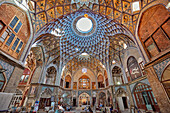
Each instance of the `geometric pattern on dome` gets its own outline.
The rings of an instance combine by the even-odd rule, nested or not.
[[[108,18],[117,20],[120,24],[122,24],[128,28],[133,34],[135,29],[138,18],[140,11],[141,10],[133,12],[132,9],[132,2],[134,2],[134,0],[90,0],[31,0],[27,2],[29,7],[30,13],[35,31],[37,31],[47,23],[48,23],[54,19],[59,18],[64,15],[72,13],[82,8],[84,9],[88,9],[98,14],[99,13],[103,15],[106,15]],[[140,4],[140,9],[142,9],[155,0],[141,0],[139,6]]]
[[[49,53],[48,56],[52,58],[51,59],[55,60],[57,59],[56,63],[57,62],[61,60],[64,67],[68,61],[69,61],[75,57],[80,55],[80,54],[85,52],[86,53],[102,62],[104,64],[106,64],[106,62],[109,62],[109,58],[111,59],[120,60],[114,57],[116,57],[122,54],[122,53],[119,52],[123,52],[123,48],[120,42],[127,43],[125,44],[129,46],[129,42],[133,42],[126,36],[123,36],[119,38],[114,37],[117,34],[124,34],[128,35],[128,34],[123,26],[113,20],[109,19],[105,16],[99,14],[93,13],[83,9],[84,10],[78,11],[77,11],[68,15],[63,15],[63,17],[62,18],[58,18],[45,25],[42,29],[37,32],[39,35],[51,33],[55,31],[56,33],[57,31],[57,36],[53,36],[50,38],[46,36],[36,39],[39,40],[43,40],[38,42],[42,42],[42,45],[44,45],[47,53]],[[96,31],[92,35],[86,36],[81,36],[74,32],[74,30],[72,26],[74,19],[80,16],[85,15],[83,14],[87,14],[91,17],[96,21],[97,25]]]
[[[72,74],[73,74],[79,69],[83,67],[87,68],[88,69],[89,69],[95,73],[101,72],[102,71],[106,69],[104,68],[103,68],[100,62],[100,61],[95,58],[91,56],[90,56],[87,58],[83,57],[85,58],[83,58],[79,56],[78,56],[74,58],[67,63],[65,67],[65,71],[67,71],[71,73]]]

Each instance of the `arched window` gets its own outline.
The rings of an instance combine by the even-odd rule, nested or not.
[[[0,69],[0,92],[1,92],[4,86],[6,81],[4,76],[3,71],[2,73]]]
[[[90,89],[90,78],[88,76],[84,75],[83,76],[79,78],[79,89]]]
[[[170,64],[169,64],[164,71],[162,77],[161,81],[166,91],[169,98],[170,98]]]
[[[98,82],[98,88],[104,88],[105,87],[104,84],[104,77],[101,75],[100,74],[97,78]]]
[[[116,85],[120,85],[124,83],[123,81],[121,68],[120,68],[116,66],[112,69],[112,74],[113,80],[115,84]]]
[[[25,69],[22,76],[21,77],[19,84],[26,84],[28,80],[31,73],[31,71],[27,68],[25,68]]]
[[[127,64],[128,70],[132,81],[133,80],[137,78],[142,76],[138,63],[136,59],[132,56],[130,57],[129,58],[127,62]]]
[[[141,18],[139,28],[139,37],[147,53],[150,58],[155,56],[159,54],[160,52],[164,51],[170,47],[170,31],[169,33],[170,25],[170,18],[168,9],[167,9],[162,5],[157,5],[150,8],[144,12]]]
[[[159,106],[158,108],[157,102],[152,91],[151,87],[148,85],[141,83],[139,83],[135,88],[134,92],[134,96],[136,100],[137,105],[139,109],[151,110],[155,111],[159,111]]]
[[[71,88],[71,79],[70,75],[67,75],[65,78],[65,88]]]

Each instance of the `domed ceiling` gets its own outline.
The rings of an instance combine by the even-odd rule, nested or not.
[[[61,17],[63,15],[69,14],[78,10],[82,8],[84,9],[88,9],[98,14],[99,13],[103,15],[106,15],[108,18],[117,20],[119,23],[124,25],[125,26],[133,33],[136,26],[136,24],[140,10],[148,4],[157,0],[144,0],[140,1],[132,0],[29,0],[28,4],[29,6],[30,12],[31,18],[32,16],[32,21],[34,25],[35,31],[37,31],[47,23],[53,20],[54,19]]]
[[[29,11],[31,16],[32,22],[34,28],[35,38],[36,38],[35,42],[43,48],[45,54],[46,60],[46,64],[52,63],[57,65],[61,68],[65,66],[69,69],[67,70],[76,69],[78,65],[85,64],[88,62],[92,66],[96,68],[101,67],[101,63],[106,66],[110,65],[114,59],[117,62],[121,62],[121,58],[126,48],[131,47],[135,47],[134,42],[130,38],[134,33],[139,14],[141,9],[147,6],[146,5],[156,0],[144,0],[140,1],[132,0],[28,0]],[[81,27],[82,25],[79,26],[79,21],[84,20],[89,22],[87,26],[85,22],[83,25],[88,27],[85,29]],[[81,53],[85,53],[89,56],[88,58],[82,57]],[[90,57],[90,62],[88,61]],[[70,65],[65,65],[68,63]]]
[[[50,62],[57,62],[61,61],[63,65],[63,66],[68,62],[76,57],[81,55],[83,53],[87,53],[89,56],[94,57],[105,65],[108,61],[110,64],[113,59],[119,61],[120,56],[123,54],[123,50],[131,46],[135,46],[133,41],[128,37],[128,33],[124,27],[114,20],[109,19],[105,16],[101,15],[85,9],[82,9],[67,15],[63,15],[62,17],[50,22],[43,27],[37,33],[37,43],[38,43],[44,47],[48,57],[50,57]],[[88,18],[91,22],[92,24],[92,28],[88,31],[84,32],[79,30],[76,26],[76,25],[80,19]],[[49,35],[50,32],[53,35]]]

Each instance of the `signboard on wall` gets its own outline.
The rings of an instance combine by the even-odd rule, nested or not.
[[[142,76],[139,66],[137,60],[133,57],[132,56],[130,57],[129,58],[127,62],[127,64],[128,70],[132,80],[133,80],[141,76]]]

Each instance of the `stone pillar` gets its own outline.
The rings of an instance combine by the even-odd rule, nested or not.
[[[129,86],[128,85],[126,86],[127,90],[130,103],[130,113],[132,113],[132,109],[136,108],[135,107],[134,102],[131,91]],[[134,110],[133,109],[133,111],[134,111]]]
[[[111,94],[113,98],[112,97],[113,106],[114,110],[116,107],[116,103],[115,94],[115,90],[113,86],[111,86],[111,90],[112,94]]]
[[[156,99],[161,112],[162,113],[170,113],[170,109],[169,109],[170,107],[169,98],[168,98],[164,89],[158,78],[156,73],[155,72],[155,71],[151,65],[149,68],[148,66],[145,70],[147,71],[147,77],[153,92]]]
[[[13,72],[5,88],[4,92],[9,93],[15,93],[15,89],[16,90],[22,75],[24,70],[23,68],[15,67]]]

